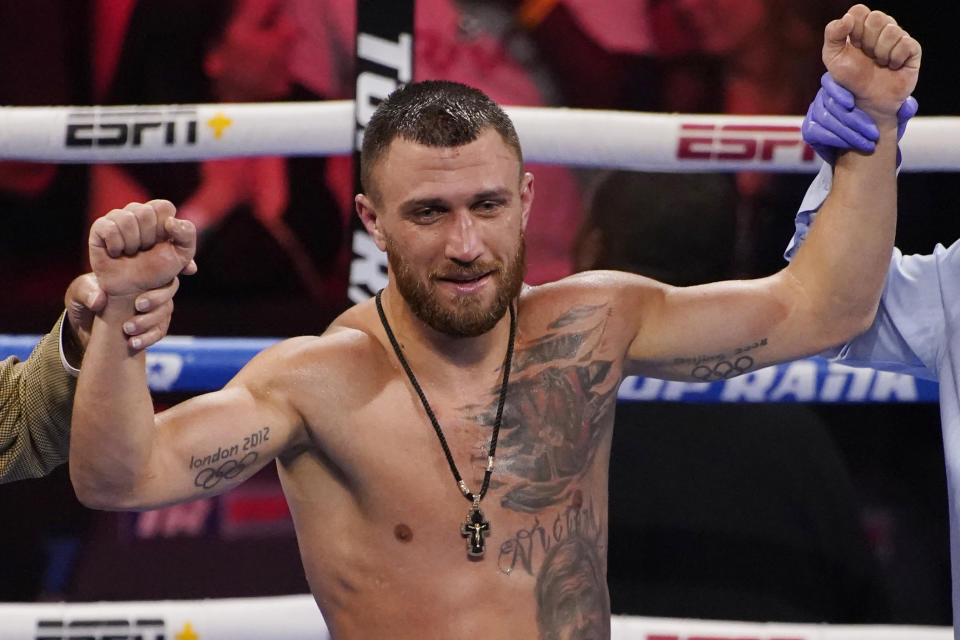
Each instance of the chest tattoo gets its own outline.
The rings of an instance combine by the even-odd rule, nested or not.
[[[534,513],[567,500],[570,483],[580,477],[588,470],[600,443],[611,427],[620,373],[612,361],[596,357],[606,321],[605,307],[576,307],[552,323],[550,329],[559,329],[518,350],[515,357],[515,378],[511,381],[502,421],[495,479],[497,488],[508,487],[501,500],[501,506],[520,512]],[[487,426],[493,423],[496,407],[493,403],[484,407],[465,407],[469,418]]]

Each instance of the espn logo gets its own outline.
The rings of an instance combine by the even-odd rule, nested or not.
[[[683,160],[747,161],[753,160],[763,163],[773,163],[778,150],[792,149],[800,152],[800,159],[804,162],[813,162],[815,157],[814,150],[803,142],[800,127],[794,126],[729,124],[720,126],[712,124],[681,124],[681,134],[678,140],[676,159]]]
[[[174,146],[178,144],[195,145],[197,141],[197,112],[195,108],[174,107],[170,108],[101,108],[77,110],[69,114],[65,134],[65,146],[69,148],[110,147]]]
[[[143,619],[132,621],[124,619],[81,619],[68,621],[60,620],[42,620],[37,621],[37,632],[34,640],[165,640],[165,622],[160,619]]]

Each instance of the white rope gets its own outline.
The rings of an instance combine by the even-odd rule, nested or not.
[[[215,158],[258,155],[342,155],[352,153],[353,101],[96,107],[0,107],[0,159],[67,163],[192,161]],[[800,116],[746,116],[688,115],[511,106],[507,110],[516,124],[527,161],[575,166],[682,172],[753,170],[780,172],[813,172],[819,163],[800,138]],[[902,143],[905,171],[960,171],[960,117],[917,117],[912,120]]]
[[[312,597],[307,594],[275,597],[166,601],[76,603],[0,604],[0,640],[22,640],[39,637],[58,638],[140,637],[144,640],[157,640],[161,638],[189,638],[199,640],[284,640],[329,639],[329,633]],[[719,640],[771,640],[775,638],[797,640],[952,640],[952,629],[945,627],[756,623],[612,616],[612,640],[628,640],[709,638]]]

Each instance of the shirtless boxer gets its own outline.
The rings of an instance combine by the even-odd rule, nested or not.
[[[610,610],[605,582],[608,462],[616,390],[626,373],[687,380],[716,379],[815,353],[860,332],[872,322],[894,238],[896,111],[916,83],[921,47],[887,16],[858,5],[827,27],[823,58],[832,75],[853,91],[882,131],[873,155],[846,154],[838,160],[834,187],[806,244],[789,267],[766,279],[675,288],[626,273],[592,271],[539,287],[523,286],[523,234],[534,195],[533,176],[523,172],[519,143],[508,117],[482,93],[445,82],[410,84],[382,103],[366,129],[361,156],[365,193],[356,197],[358,214],[390,262],[389,284],[379,297],[350,308],[321,336],[290,339],[259,354],[222,390],[196,397],[155,416],[148,395],[142,356],[129,353],[120,328],[135,294],[178,269],[183,259],[169,243],[126,260],[112,260],[91,249],[91,260],[110,301],[97,320],[79,383],[70,471],[79,497],[91,507],[127,510],[153,508],[223,493],[275,458],[295,524],[306,575],[333,638],[609,638]]]

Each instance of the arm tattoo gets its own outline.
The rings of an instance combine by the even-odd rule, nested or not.
[[[725,380],[747,372],[753,369],[756,363],[755,359],[745,353],[767,345],[767,337],[754,343],[735,348],[731,355],[725,354],[702,355],[691,358],[674,358],[674,364],[679,366],[693,364],[694,366],[690,371],[690,376],[695,379],[706,382],[718,380]]]
[[[258,454],[254,449],[269,440],[270,426],[265,426],[255,432],[243,437],[242,441],[227,447],[218,447],[216,451],[205,456],[196,457],[192,455],[189,464],[189,469],[200,469],[194,480],[195,486],[208,490],[213,488],[219,484],[221,480],[229,480],[236,477],[257,460]]]
[[[705,364],[697,365],[690,373],[691,377],[701,381],[707,382],[717,380],[725,380],[747,372],[753,367],[754,361],[750,356],[741,356],[731,361],[724,359],[720,360],[713,365]]]
[[[196,475],[194,482],[195,486],[208,490],[212,489],[218,485],[222,480],[231,480],[239,475],[248,467],[255,462],[258,456],[256,452],[251,451],[238,460],[236,459],[229,459],[218,466],[205,468]]]

